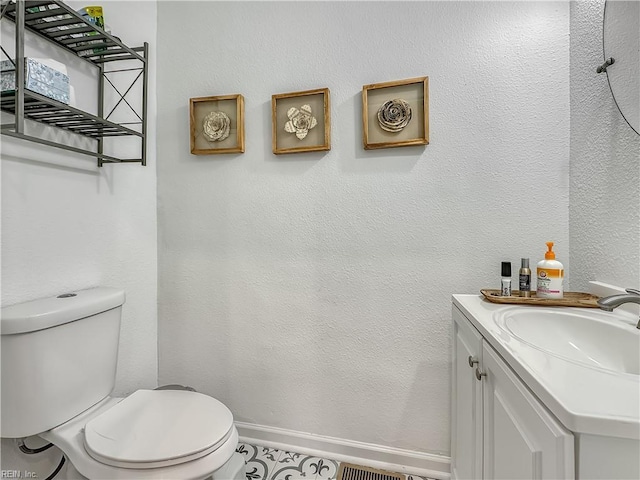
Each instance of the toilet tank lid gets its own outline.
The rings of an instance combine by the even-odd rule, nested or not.
[[[71,322],[113,309],[122,305],[125,300],[125,294],[123,290],[109,287],[98,287],[85,290],[74,291],[51,297],[39,299],[1,308],[0,331],[1,335],[7,335],[32,332]]]

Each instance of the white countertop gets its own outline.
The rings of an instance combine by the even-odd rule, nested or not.
[[[504,330],[493,320],[495,312],[515,306],[490,303],[481,295],[453,295],[453,304],[465,315],[488,342],[504,359],[530,389],[567,429],[577,433],[601,435],[634,439],[640,439],[640,375],[622,374],[608,370],[587,367],[577,362],[552,355],[521,341]],[[609,313],[612,322],[623,322],[635,329],[633,319],[624,313]],[[573,311],[589,312],[594,309],[569,308]],[[553,308],[524,306],[519,308]]]

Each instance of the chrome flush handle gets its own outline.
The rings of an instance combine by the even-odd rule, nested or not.
[[[471,356],[469,356],[468,359],[468,363],[471,368],[473,368],[474,364],[479,364],[479,360],[478,360]]]

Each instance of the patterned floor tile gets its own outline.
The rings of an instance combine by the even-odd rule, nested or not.
[[[273,474],[276,463],[282,452],[276,449],[266,447],[256,446],[248,444],[239,444],[236,451],[245,456],[246,468],[246,476],[247,480],[268,480]]]
[[[338,462],[332,460],[309,456],[304,455],[292,452],[282,452],[274,468],[274,475],[268,480],[310,480],[323,479],[321,480],[335,479],[337,474]]]
[[[328,480],[336,480],[339,466],[339,462],[333,460],[327,459],[318,459],[318,473],[315,480],[321,480],[319,479]]]
[[[339,461],[310,456],[302,454],[248,444],[239,444],[236,451],[244,455],[246,463],[246,480],[336,480],[339,468]],[[424,477],[407,474],[405,480],[434,480]]]

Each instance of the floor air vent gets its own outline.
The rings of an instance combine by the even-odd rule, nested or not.
[[[341,463],[338,472],[337,480],[405,480],[405,476],[401,474],[388,472],[383,470],[379,470],[363,466],[345,463]]]

